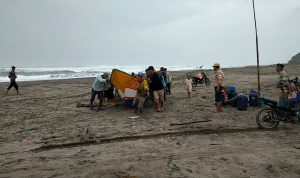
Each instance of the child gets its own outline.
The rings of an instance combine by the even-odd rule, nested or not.
[[[188,97],[190,98],[191,97],[192,87],[193,82],[191,78],[191,76],[189,73],[187,76],[187,79],[185,79],[185,89],[186,89],[188,93]]]

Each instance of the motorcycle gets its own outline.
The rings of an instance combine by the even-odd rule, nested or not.
[[[196,77],[192,77],[193,85],[193,87],[196,87],[198,85],[205,84],[206,86],[210,86],[211,84],[211,82],[207,77],[204,71],[202,70],[203,66],[201,66],[200,69],[201,75],[202,73],[202,78]]]
[[[300,124],[300,95],[299,90],[300,84],[298,80],[298,78],[297,78],[293,80],[289,80],[289,85],[285,86],[289,92],[297,91],[298,93],[297,98],[295,98],[291,99],[288,106],[286,107],[279,107],[277,102],[264,98],[260,98],[260,101],[268,107],[263,109],[259,111],[256,117],[256,122],[259,127],[259,128],[268,129],[272,129],[277,127],[278,126],[280,122],[295,123]],[[285,87],[281,86],[281,90],[283,91]]]
[[[281,122],[286,122],[293,123],[298,122],[300,125],[300,109],[291,108],[285,108],[277,106],[277,102],[264,98],[259,99],[266,105],[270,107],[266,108],[265,108],[259,111],[256,117],[256,122],[259,128],[266,129],[272,129],[276,128],[279,124]]]

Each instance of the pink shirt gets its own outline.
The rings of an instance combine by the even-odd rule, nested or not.
[[[185,89],[188,90],[192,90],[192,86],[193,82],[192,79],[185,79]]]
[[[222,85],[224,78],[224,74],[222,70],[220,69],[216,71],[215,72],[215,77],[214,84],[215,88],[217,86],[222,86]]]

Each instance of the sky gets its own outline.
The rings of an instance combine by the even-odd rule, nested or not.
[[[0,67],[5,67],[13,65],[21,67],[51,67],[74,66],[117,65],[174,65],[209,66],[216,62],[220,63],[224,66],[233,66],[256,65],[255,33],[251,0],[25,0],[0,0]],[[300,0],[256,0],[256,6],[261,64],[272,64],[280,62],[287,62],[291,57],[300,52]]]

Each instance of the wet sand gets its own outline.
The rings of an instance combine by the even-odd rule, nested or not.
[[[235,108],[225,107],[223,113],[214,113],[213,102],[213,88],[202,86],[194,88],[192,98],[188,98],[183,83],[186,72],[171,72],[173,79],[172,95],[167,96],[165,111],[157,114],[152,107],[146,107],[143,114],[138,118],[130,119],[131,116],[136,116],[131,109],[126,108],[121,102],[118,107],[112,107],[106,101],[102,111],[76,107],[76,102],[89,103],[90,89],[93,79],[78,79],[32,82],[19,82],[21,95],[15,96],[15,90],[11,90],[9,96],[4,96],[7,84],[0,84],[1,91],[0,96],[0,177],[99,177],[107,178],[152,177],[156,178],[173,177],[289,177],[300,177],[300,125],[281,123],[277,130],[260,130],[255,123],[255,118],[258,108],[250,108],[246,111],[239,111]],[[256,67],[225,69],[226,84],[237,86],[239,91],[257,88]],[[276,75],[273,67],[262,67],[262,92],[271,98],[275,99],[278,92],[276,88]],[[300,76],[300,66],[290,66],[285,70],[292,76]],[[212,77],[212,71],[208,71],[208,75]]]

